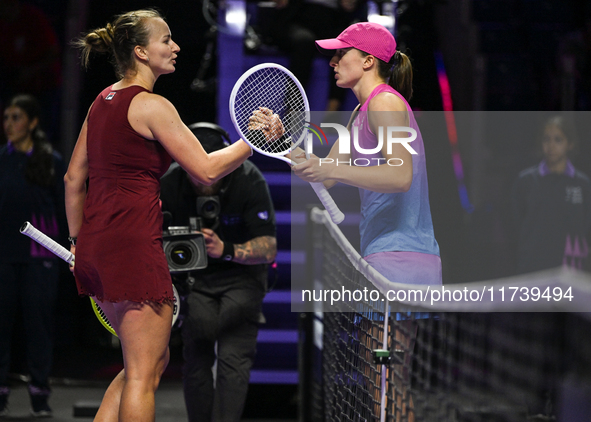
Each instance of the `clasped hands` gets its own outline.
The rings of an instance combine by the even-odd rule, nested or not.
[[[328,163],[322,163],[317,155],[311,154],[309,160],[303,151],[294,157],[287,153],[286,157],[291,158],[296,164],[292,165],[292,169],[296,175],[306,182],[321,182],[331,178],[331,173],[334,166]],[[254,111],[249,119],[248,130],[260,130],[264,134],[265,138],[268,143],[274,142],[283,136],[285,129],[279,116],[270,109],[264,107],[260,107]]]
[[[275,141],[282,137],[285,132],[283,124],[278,114],[267,108],[264,107],[260,107],[254,111],[249,119],[248,130],[258,130],[263,133],[267,142],[270,143]]]

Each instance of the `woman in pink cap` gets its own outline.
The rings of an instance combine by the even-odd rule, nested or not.
[[[350,120],[348,129],[352,135],[358,129],[359,148],[352,146],[349,154],[339,154],[339,140],[336,141],[327,157],[333,159],[333,163],[321,162],[314,156],[307,160],[301,148],[291,153],[297,163],[293,168],[295,174],[308,182],[323,182],[328,189],[339,182],[358,187],[361,200],[361,220],[360,224],[361,254],[368,263],[389,280],[396,283],[442,285],[442,273],[439,248],[434,235],[429,203],[424,145],[418,126],[408,102],[412,94],[412,68],[409,57],[396,50],[396,40],[387,29],[376,23],[362,22],[350,26],[336,38],[316,41],[318,48],[333,55],[330,64],[334,69],[337,86],[352,90],[359,102]],[[408,351],[405,358],[408,366],[416,332],[415,320],[397,312],[398,323],[391,326],[391,336]],[[386,127],[403,127],[415,130],[418,137],[406,144],[382,142],[387,138]],[[402,395],[397,397],[397,405],[402,407],[402,413],[407,414],[410,421],[414,420],[413,401],[403,384]],[[409,138],[408,130],[389,135],[396,138]],[[351,165],[341,165],[350,160]],[[414,318],[420,318],[421,314],[415,314]]]
[[[435,240],[429,204],[424,145],[420,132],[408,101],[412,94],[412,70],[410,59],[403,53],[396,51],[396,40],[387,29],[376,23],[362,22],[350,26],[336,38],[316,41],[318,48],[333,55],[330,64],[334,70],[338,87],[351,89],[359,101],[349,123],[350,133],[357,127],[360,148],[350,147],[351,154],[340,154],[338,139],[326,158],[334,158],[333,163],[322,162],[314,155],[308,161],[300,148],[292,154],[298,164],[292,167],[296,175],[309,182],[323,182],[328,189],[339,182],[358,187],[361,199],[361,255],[378,271],[393,282],[415,284],[441,284],[441,263],[438,244]],[[381,142],[380,138],[387,139],[386,127],[412,127],[416,132],[418,138],[406,144]],[[407,138],[410,132],[402,131],[389,136]],[[357,149],[373,152],[369,154],[361,153]],[[351,161],[351,165],[341,164]]]
[[[408,102],[412,94],[412,69],[409,58],[401,52],[397,52],[395,39],[387,29],[376,23],[363,22],[349,26],[337,38],[316,41],[318,48],[333,55],[330,64],[334,70],[337,86],[351,89],[359,102],[349,122],[348,129],[351,134],[358,133],[356,146],[349,148],[350,153],[340,154],[339,143],[345,140],[336,141],[326,159],[322,160],[313,155],[308,160],[300,147],[291,152],[291,158],[298,163],[292,167],[296,175],[308,182],[322,182],[328,189],[339,182],[358,187],[361,199],[361,254],[367,262],[391,282],[415,285],[442,285],[442,273],[439,247],[435,239],[429,203],[424,147],[420,131]],[[423,317],[416,314],[410,320],[406,314],[396,313],[397,319],[406,320],[392,326],[392,337],[407,350],[406,358],[408,366],[416,331],[413,318]],[[277,116],[269,108],[253,112],[250,129],[261,129],[270,133],[281,132]],[[414,421],[412,397],[409,397],[402,414],[409,412],[409,421]],[[389,138],[408,138],[405,143],[383,142]],[[402,386],[403,395],[398,397],[398,406],[407,393],[406,387]],[[366,330],[366,320],[360,319],[359,330]],[[389,126],[401,131],[387,134]],[[409,138],[409,133],[416,134],[416,138]]]

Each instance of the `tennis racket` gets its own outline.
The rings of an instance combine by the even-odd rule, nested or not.
[[[75,262],[75,257],[71,252],[37,229],[29,222],[25,222],[20,229],[21,233],[29,237],[71,265]],[[116,332],[104,312],[91,296],[90,299],[92,307],[95,314],[103,326],[112,334],[117,336]],[[178,317],[180,309],[179,310],[180,299],[177,291],[173,284],[174,301],[173,306],[173,316],[172,325],[174,325]]]
[[[264,63],[253,67],[244,73],[235,84],[231,93],[229,104],[230,115],[235,128],[241,137],[255,150],[264,155],[285,161],[289,164],[296,164],[284,156],[300,144],[307,136],[308,132],[307,124],[310,118],[310,113],[308,99],[301,84],[291,72],[282,66],[274,63]],[[284,135],[278,140],[269,142],[262,130],[248,130],[249,120],[255,110],[259,110],[260,106],[269,109],[279,116],[285,130]],[[343,221],[344,215],[339,209],[325,187],[323,183],[310,183],[334,223],[338,224]]]

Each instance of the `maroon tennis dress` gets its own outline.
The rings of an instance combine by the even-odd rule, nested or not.
[[[89,179],[88,190],[84,205],[83,220],[77,240],[75,274],[79,294],[94,296],[99,300],[115,302],[126,300],[139,302],[150,301],[161,302],[173,299],[172,283],[166,259],[162,247],[162,214],[159,200],[160,192],[160,178],[171,164],[171,158],[159,142],[145,139],[132,128],[128,121],[128,108],[134,96],[147,90],[137,85],[118,90],[106,88],[95,100],[88,115],[87,136],[87,148]]]

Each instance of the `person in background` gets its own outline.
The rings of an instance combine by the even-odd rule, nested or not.
[[[541,144],[543,159],[538,165],[523,170],[514,184],[512,191],[512,205],[518,246],[517,259],[517,273],[524,273],[559,267],[579,269],[587,268],[587,259],[589,255],[588,237],[591,226],[591,184],[587,176],[575,168],[568,157],[577,147],[575,130],[563,116],[553,116],[544,123]]]
[[[275,215],[267,183],[258,168],[249,161],[245,161],[237,170],[210,186],[206,186],[175,164],[161,180],[162,190],[161,195],[163,212],[171,214],[170,226],[189,226],[191,217],[200,218],[208,256],[208,267],[189,274],[195,282],[189,286],[186,299],[187,315],[181,325],[184,357],[183,378],[185,401],[190,422],[240,421],[245,402],[252,366],[254,362],[259,322],[264,321],[261,310],[267,287],[268,265],[274,261],[277,251]],[[223,137],[228,137],[222,127],[209,123],[198,123],[191,126],[207,152],[219,151],[228,147]],[[215,375],[211,372],[217,359]],[[210,214],[205,210],[218,210]]]
[[[121,14],[105,26],[89,32],[76,42],[81,49],[83,64],[88,65],[90,53],[109,53],[112,57],[120,80],[104,89],[92,104],[80,132],[65,178],[66,209],[72,253],[76,255],[74,271],[79,294],[92,297],[106,314],[120,340],[123,354],[124,368],[108,387],[94,421],[153,421],[155,417],[155,392],[169,360],[169,343],[173,310],[173,286],[162,244],[162,214],[159,203],[161,178],[173,159],[202,184],[211,185],[235,169],[253,153],[245,142],[239,141],[217,153],[207,154],[195,136],[181,120],[174,106],[163,97],[152,93],[159,76],[174,72],[180,48],[173,40],[170,29],[160,13],[150,8]]]
[[[26,360],[30,377],[29,388],[33,417],[49,417],[53,413],[47,401],[50,393],[49,376],[52,364],[54,311],[57,296],[59,272],[58,261],[54,255],[31,239],[21,234],[19,229],[26,220],[59,243],[65,225],[63,177],[65,169],[62,159],[51,147],[39,125],[41,111],[38,101],[30,95],[18,95],[8,102],[3,117],[3,127],[8,143],[0,149],[0,407],[0,416],[6,416],[8,412],[9,387],[7,378],[10,365],[11,340],[18,308],[22,309],[23,332],[26,348]]]

